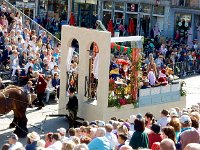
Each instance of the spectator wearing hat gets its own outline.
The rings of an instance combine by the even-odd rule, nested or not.
[[[134,124],[134,126],[135,132],[134,132],[129,144],[133,149],[136,149],[140,147],[143,148],[148,148],[148,137],[146,133],[145,132],[145,124],[144,119],[140,119],[136,118]]]
[[[106,135],[105,136],[109,141],[111,145],[111,149],[115,148],[116,147],[118,143],[117,136],[113,133],[112,132],[113,128],[111,124],[106,124],[105,127],[106,131]]]
[[[192,143],[199,143],[200,139],[199,133],[195,128],[191,127],[192,123],[190,117],[187,115],[182,115],[180,119],[181,127],[181,132],[178,139],[177,147],[180,149],[184,149],[187,144]]]
[[[21,144],[18,140],[18,136],[15,134],[11,134],[9,137],[8,142],[10,145],[8,150],[15,150],[19,148],[23,147],[22,142]]]
[[[78,106],[78,100],[76,95],[75,94],[75,88],[71,87],[70,89],[69,87],[69,100],[66,106],[66,108],[69,112],[69,117],[70,121],[69,123],[70,127],[74,127],[75,126],[76,116],[77,118]]]
[[[168,138],[167,139],[163,139],[160,144],[160,150],[176,150],[175,143],[173,142],[174,141]]]
[[[40,138],[39,134],[33,131],[33,132],[30,133],[26,136],[29,138],[30,142],[31,143],[26,145],[26,150],[36,150],[37,146],[37,141],[41,140],[40,139]]]
[[[105,128],[101,127],[100,126],[97,130],[96,134],[96,138],[95,138],[88,144],[88,148],[92,150],[109,150],[111,149],[109,141],[105,136],[106,132]]]
[[[153,124],[152,124],[151,128],[150,126],[151,131],[152,132],[148,133],[149,144],[149,148],[151,148],[153,144],[153,143],[157,142],[161,142],[162,140],[161,133],[160,135],[161,126],[159,124],[155,123]]]
[[[61,137],[60,138],[61,141],[65,141],[69,139],[66,137],[66,129],[62,127],[56,130],[59,132],[59,133]]]
[[[169,111],[165,109],[164,108],[161,112],[161,118],[156,122],[161,125],[161,128],[166,126],[170,121],[171,120],[169,116]]]
[[[58,133],[53,133],[52,138],[52,145],[50,145],[47,149],[57,150],[61,150],[62,148],[62,142],[60,141],[61,137],[62,136]]]

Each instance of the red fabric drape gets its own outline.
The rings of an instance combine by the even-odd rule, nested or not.
[[[131,18],[129,23],[128,30],[129,35],[134,35],[135,33],[135,27],[133,18]]]
[[[110,32],[111,32],[112,37],[114,34],[114,29],[112,20],[110,18],[110,20],[107,26],[109,27],[106,29]]]
[[[71,13],[69,21],[69,25],[74,26],[75,26],[75,18],[73,14],[74,13]]]

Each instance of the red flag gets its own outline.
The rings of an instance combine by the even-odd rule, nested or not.
[[[129,23],[128,30],[129,35],[134,35],[135,31],[135,27],[133,18],[131,18]]]
[[[69,21],[69,25],[74,26],[75,26],[75,18],[73,14],[74,13],[71,13]]]
[[[114,34],[114,29],[112,20],[110,18],[110,21],[109,21],[107,30],[110,32],[111,32],[112,37]]]

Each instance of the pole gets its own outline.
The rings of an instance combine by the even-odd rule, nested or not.
[[[69,21],[71,13],[71,0],[68,0],[68,12],[67,19],[67,23],[69,23]]]

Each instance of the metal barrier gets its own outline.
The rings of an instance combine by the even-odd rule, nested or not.
[[[200,72],[200,60],[190,60],[192,61],[188,61],[176,62],[176,63],[172,65],[167,65],[174,70],[174,75],[181,77],[190,76],[188,75],[193,75]]]
[[[24,14],[24,13],[9,2],[7,0],[3,0],[3,1],[6,5],[6,7],[10,8],[13,13],[19,12],[22,18],[22,24],[25,25],[26,25],[27,21],[28,21],[30,25],[30,29],[35,30],[38,36],[39,35],[43,32],[41,31],[44,31],[46,32],[48,39],[49,37],[50,44],[54,47],[55,47],[57,43],[61,42],[60,39],[51,33],[43,27],[33,20],[28,16]]]

